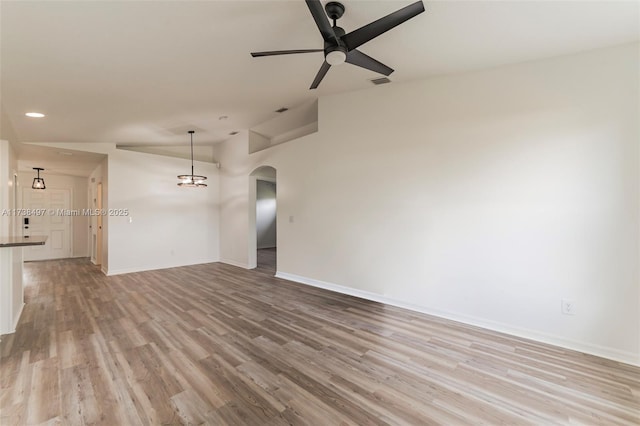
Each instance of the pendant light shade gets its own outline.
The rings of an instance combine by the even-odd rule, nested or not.
[[[190,141],[191,149],[191,174],[179,175],[176,177],[180,180],[177,185],[183,187],[207,187],[207,184],[203,182],[208,178],[200,175],[194,175],[193,154],[193,135],[196,131],[191,130],[187,132],[190,134],[191,143]]]
[[[33,179],[32,188],[33,189],[45,190],[45,184],[44,179],[40,177],[40,171],[41,171],[45,170],[43,168],[39,168],[35,167],[37,168],[32,168],[37,171],[37,177]]]

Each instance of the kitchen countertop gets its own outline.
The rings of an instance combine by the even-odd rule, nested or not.
[[[44,245],[47,239],[47,236],[32,236],[26,238],[22,236],[12,236],[10,237],[0,237],[0,248],[15,247],[27,246]]]

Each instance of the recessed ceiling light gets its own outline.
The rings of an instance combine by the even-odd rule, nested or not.
[[[25,115],[32,118],[40,118],[45,117],[45,114],[40,113],[36,112],[27,112]]]

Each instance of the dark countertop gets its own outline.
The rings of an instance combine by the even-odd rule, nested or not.
[[[47,236],[32,236],[27,238],[20,236],[15,236],[11,237],[0,237],[0,248],[13,247],[27,246],[44,245],[47,239]]]

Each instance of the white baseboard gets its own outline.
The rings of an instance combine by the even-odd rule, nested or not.
[[[379,294],[326,282],[318,280],[284,272],[277,272],[275,276],[279,278],[356,297],[443,318],[478,327],[565,348],[633,365],[640,366],[640,354],[610,348],[586,342],[580,342],[560,336],[529,329],[518,327],[495,321],[436,309],[417,305],[383,296]]]
[[[250,269],[247,263],[244,263],[233,260],[227,259],[220,259],[219,262],[242,268],[245,269]]]
[[[218,259],[202,259],[186,263],[169,264],[155,265],[151,265],[136,267],[117,269],[114,270],[110,269],[108,271],[102,270],[103,273],[108,276],[112,276],[130,273],[141,272],[156,270],[166,269],[185,266],[189,266],[201,264],[212,263],[218,262]]]

